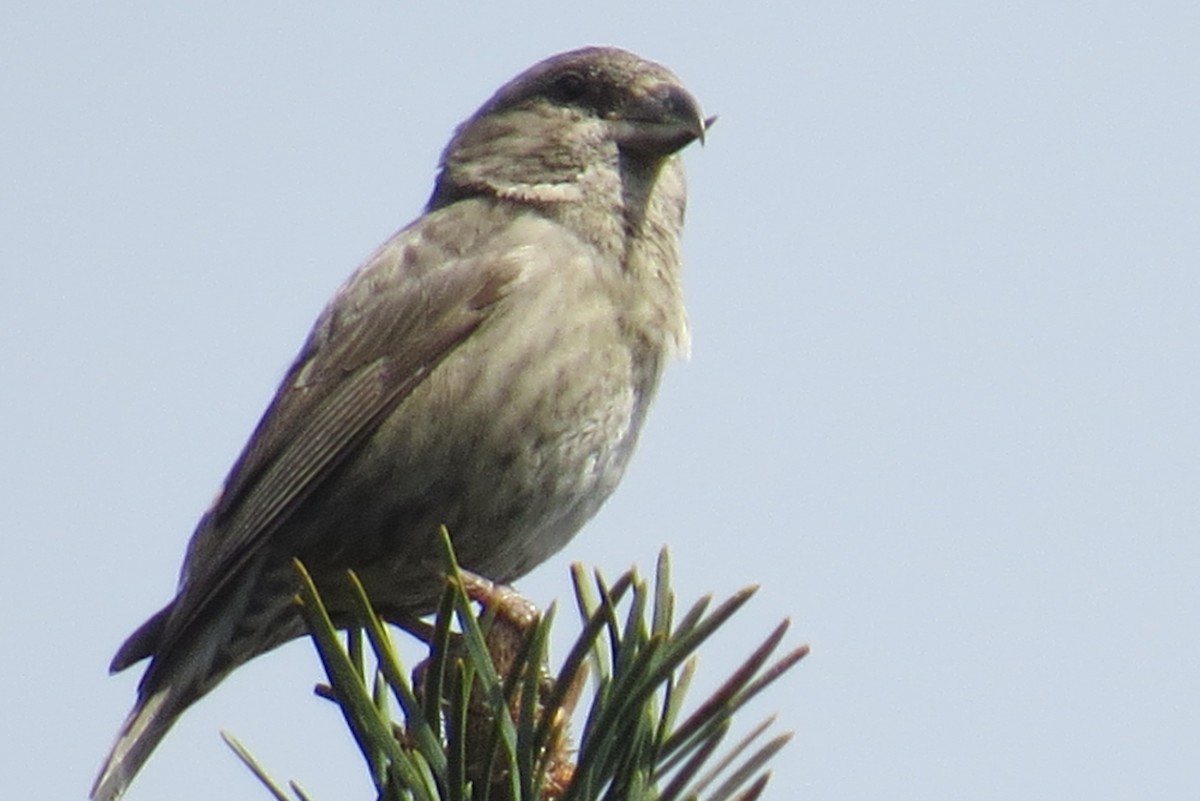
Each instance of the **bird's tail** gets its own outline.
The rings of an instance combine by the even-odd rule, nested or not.
[[[151,753],[180,715],[187,704],[170,685],[165,685],[139,700],[122,726],[115,742],[91,790],[90,797],[93,801],[117,801]]]

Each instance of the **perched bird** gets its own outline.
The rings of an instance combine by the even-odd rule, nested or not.
[[[680,286],[680,242],[686,191],[678,150],[704,136],[707,125],[695,101],[666,68],[616,48],[587,48],[553,56],[511,80],[458,128],[442,156],[436,185],[423,215],[384,244],[344,283],[321,315],[188,546],[176,597],[130,636],[111,662],[114,673],[148,657],[138,696],[91,791],[96,801],[117,799],[181,712],[241,664],[304,633],[291,599],[297,587],[292,558],[304,561],[336,614],[347,611],[345,570],[354,569],[380,607],[417,616],[431,610],[441,589],[435,536],[444,523],[465,568],[500,583],[518,578],[560,549],[598,509],[621,479],[668,357],[688,350],[689,337]]]

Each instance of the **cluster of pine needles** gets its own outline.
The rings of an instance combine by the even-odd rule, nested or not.
[[[773,718],[768,718],[735,743],[724,746],[734,713],[803,657],[808,647],[796,648],[772,661],[789,625],[782,621],[708,699],[685,710],[684,698],[695,672],[697,649],[749,600],[755,588],[745,589],[714,607],[706,596],[676,620],[667,553],[661,552],[652,584],[631,570],[610,583],[575,566],[572,575],[582,631],[555,674],[548,671],[548,644],[555,608],[519,624],[491,606],[478,613],[469,598],[470,576],[459,569],[444,531],[442,538],[449,579],[432,626],[427,628],[428,656],[411,678],[403,667],[388,630],[353,574],[359,622],[342,641],[310,577],[298,563],[303,586],[298,601],[330,682],[317,690],[338,704],[366,762],[381,801],[751,801],[761,796],[770,775],[766,766],[792,735],[772,732]],[[294,801],[241,745],[226,734],[228,742],[278,801]],[[588,678],[593,692],[575,747],[568,735],[568,727]],[[288,785],[298,801],[313,801],[295,781]],[[364,658],[367,645],[373,653],[374,667],[368,672]]]

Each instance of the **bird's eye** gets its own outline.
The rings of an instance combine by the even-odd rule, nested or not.
[[[551,87],[553,97],[562,102],[571,102],[578,101],[586,93],[587,85],[585,78],[577,72],[567,72],[555,78]]]

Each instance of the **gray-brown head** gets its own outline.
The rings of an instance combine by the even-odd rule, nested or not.
[[[578,193],[597,166],[652,170],[689,142],[703,138],[707,125],[694,98],[681,85],[678,78],[663,66],[616,47],[589,47],[554,56],[528,69],[505,85],[459,128],[442,155],[440,176],[429,206],[437,207],[466,195],[482,193],[546,203],[579,200]]]

